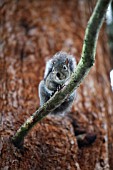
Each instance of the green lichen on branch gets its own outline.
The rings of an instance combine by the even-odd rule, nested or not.
[[[98,1],[95,8],[93,13],[92,16],[91,16],[86,29],[84,41],[83,48],[80,61],[75,71],[72,75],[69,84],[58,92],[55,93],[53,97],[51,97],[49,101],[48,101],[41,107],[29,118],[27,120],[19,129],[16,133],[12,139],[12,143],[13,142],[15,146],[20,147],[22,144],[24,140],[24,138],[28,133],[33,126],[41,120],[47,115],[55,109],[76,89],[84,79],[93,65],[95,60],[96,47],[99,31],[101,27],[107,8],[111,0],[98,0]]]

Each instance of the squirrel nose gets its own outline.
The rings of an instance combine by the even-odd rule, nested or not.
[[[60,73],[57,73],[56,75],[59,79],[60,77]]]

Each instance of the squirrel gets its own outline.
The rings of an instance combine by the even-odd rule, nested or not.
[[[74,71],[76,67],[76,62],[75,58],[71,55],[70,55],[65,52],[59,51],[61,52],[58,52],[47,62],[44,75],[44,79],[39,83],[39,89],[40,106],[41,106],[50,99],[53,94],[58,90],[62,88],[62,87],[66,85],[70,79],[71,75]],[[61,114],[69,112],[71,108],[73,102],[75,98],[76,91],[74,91],[63,103],[52,112],[50,113],[53,114]]]

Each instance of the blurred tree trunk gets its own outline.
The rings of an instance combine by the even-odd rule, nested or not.
[[[110,85],[109,76],[109,72],[111,68],[106,35],[104,28],[101,31],[98,43],[96,62],[90,73],[78,90],[78,94],[71,113],[70,113],[64,117],[56,116],[49,116],[40,122],[25,139],[24,150],[19,150],[12,145],[9,139],[26,119],[35,111],[39,103],[37,88],[39,81],[43,78],[43,74],[46,60],[58,51],[63,50],[67,52],[70,52],[76,56],[77,61],[79,61],[84,36],[84,32],[94,4],[87,1],[81,1],[77,0],[73,1],[51,1],[47,0],[31,1],[25,0],[23,1],[0,1],[0,8],[1,25],[0,56],[0,119],[1,123],[0,128],[0,134],[1,138],[0,143],[0,157],[1,155],[0,165],[1,169],[20,169],[52,170],[57,169],[88,170],[97,170],[99,169],[106,170],[110,168],[113,169],[112,147],[113,137],[113,96]],[[98,136],[95,142],[90,145],[84,145],[79,148],[77,143],[75,134],[78,128],[83,129],[88,133],[94,133]]]

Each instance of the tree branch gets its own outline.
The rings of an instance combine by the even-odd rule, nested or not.
[[[28,133],[32,127],[47,115],[58,107],[76,88],[77,90],[77,88],[84,79],[93,65],[95,60],[95,57],[96,47],[99,31],[103,22],[104,17],[108,6],[111,0],[98,0],[98,1],[95,8],[93,13],[92,16],[91,16],[86,29],[83,47],[80,61],[75,71],[72,75],[69,84],[58,92],[55,93],[53,97],[51,97],[49,101],[48,101],[34,113],[33,114],[30,118],[28,118],[26,122],[21,126],[12,139],[12,143],[13,142],[15,146],[20,147],[22,144],[24,140],[24,138]]]

